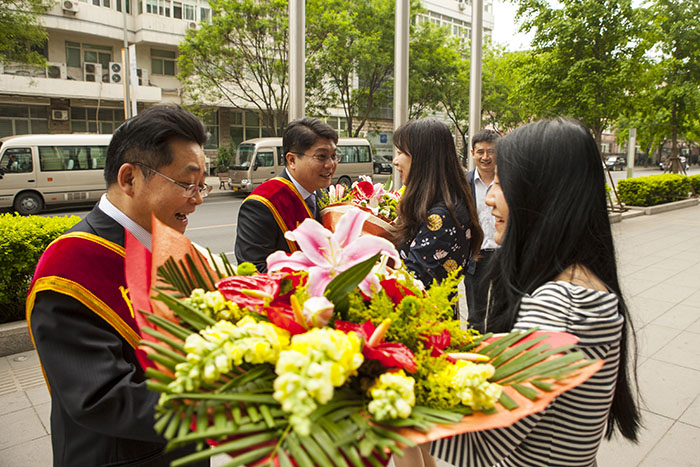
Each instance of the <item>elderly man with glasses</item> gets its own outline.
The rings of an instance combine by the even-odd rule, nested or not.
[[[336,150],[338,139],[337,132],[325,123],[317,119],[307,117],[291,122],[287,127],[283,135],[283,151],[285,155],[286,167],[279,176],[265,182],[255,189],[241,205],[238,216],[235,250],[237,262],[252,262],[261,273],[267,270],[266,257],[274,251],[281,250],[290,253],[298,249],[296,243],[284,238],[285,232],[292,230],[307,218],[320,219],[318,200],[322,190],[329,187],[339,160]]]
[[[52,397],[51,426],[54,466],[138,465],[143,466],[165,466],[183,454],[183,448],[164,454],[165,440],[154,432],[154,408],[159,395],[147,390],[144,372],[136,356],[138,339],[137,328],[128,298],[124,270],[124,246],[126,231],[151,250],[151,214],[176,231],[185,232],[188,217],[211,191],[205,183],[205,159],[202,147],[207,139],[206,130],[200,120],[181,108],[174,106],[156,106],[127,121],[116,130],[109,145],[104,172],[107,190],[96,207],[79,223],[47,248],[38,264],[27,300],[27,318]]]

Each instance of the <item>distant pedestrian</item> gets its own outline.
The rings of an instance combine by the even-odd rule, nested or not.
[[[472,191],[480,224],[484,234],[479,253],[477,257],[471,259],[465,273],[464,281],[468,310],[468,319],[470,326],[484,333],[484,321],[486,310],[489,284],[484,279],[490,261],[498,245],[494,240],[495,232],[495,225],[490,206],[485,203],[486,196],[493,183],[496,165],[496,154],[495,149],[496,143],[500,136],[496,131],[489,129],[484,129],[475,134],[472,138],[472,145],[471,154],[475,163],[475,168],[467,173],[467,179]]]

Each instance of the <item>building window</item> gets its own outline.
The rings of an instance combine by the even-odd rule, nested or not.
[[[218,112],[217,110],[213,110],[203,118],[203,121],[206,126],[208,131],[210,134],[208,141],[204,144],[204,149],[217,149],[219,145],[219,133]]]
[[[328,125],[334,129],[340,134],[345,132],[347,124],[347,120],[345,118],[337,117],[328,117],[326,121]]]
[[[200,10],[200,22],[209,22],[211,17],[211,11],[209,8],[201,7]]]
[[[185,3],[184,6],[184,19],[190,21],[195,21],[195,12],[196,8],[195,5]]]
[[[78,133],[83,133],[87,132],[91,133],[108,134],[112,134],[116,129],[124,120],[124,111],[120,108],[102,108],[76,107],[71,107],[71,132]]]
[[[27,134],[41,134],[48,133],[48,107],[44,106],[5,104],[0,104],[0,137]]]
[[[83,63],[96,63],[102,65],[103,70],[107,70],[109,64],[112,60],[112,48],[109,46],[105,46],[82,43],[84,44],[66,41],[66,64],[70,67],[81,67]]]
[[[154,74],[166,75],[171,76],[175,76],[176,52],[156,49],[151,49],[151,72]]]

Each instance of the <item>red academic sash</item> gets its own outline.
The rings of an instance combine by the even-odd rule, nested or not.
[[[86,232],[73,232],[62,236],[52,242],[40,258],[28,294],[26,304],[26,317],[33,344],[34,338],[31,328],[31,315],[37,293],[48,290],[70,296],[84,305],[109,324],[136,350],[140,338],[132,306],[128,297],[124,269],[125,253],[124,248],[101,237]]]
[[[289,230],[293,230],[302,222],[308,218],[313,218],[313,216],[301,195],[291,181],[280,177],[276,177],[258,186],[245,200],[252,199],[261,202],[269,209],[283,234]],[[298,247],[296,243],[286,239],[291,252],[297,251]]]

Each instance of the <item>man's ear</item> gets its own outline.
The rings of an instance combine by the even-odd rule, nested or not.
[[[129,163],[125,163],[120,166],[117,177],[117,184],[122,192],[131,197],[135,196],[135,185],[136,171],[139,170],[135,165]]]
[[[296,156],[295,154],[291,152],[287,152],[285,155],[286,161],[286,166],[292,168],[292,170],[295,166],[296,160]]]

